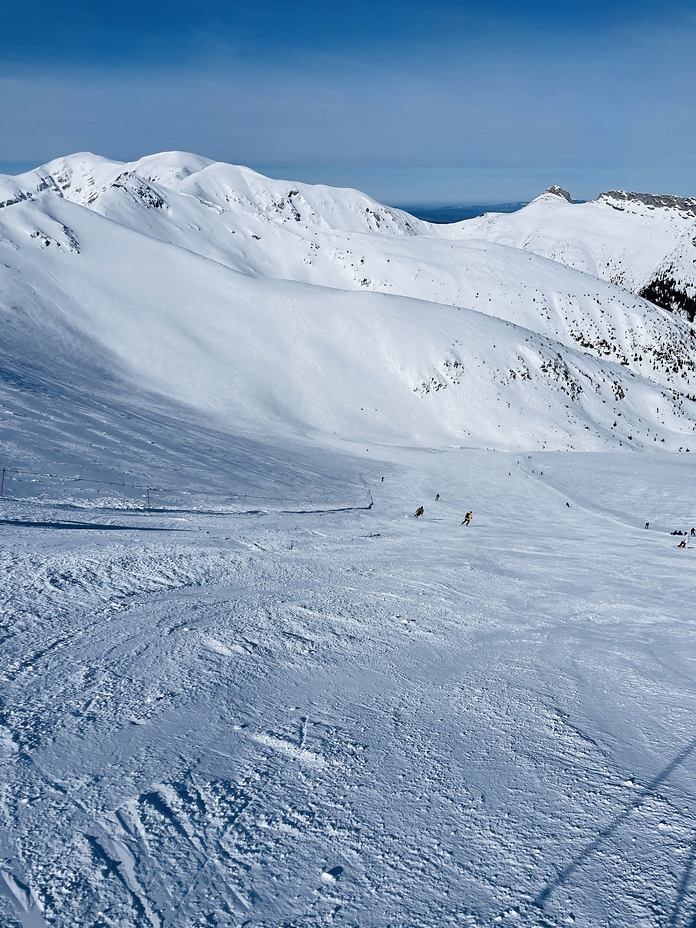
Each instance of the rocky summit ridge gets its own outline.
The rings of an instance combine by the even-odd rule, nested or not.
[[[642,204],[652,208],[676,210],[696,216],[696,198],[683,197],[672,195],[663,195],[612,190],[600,194],[598,199],[608,201],[622,201]]]

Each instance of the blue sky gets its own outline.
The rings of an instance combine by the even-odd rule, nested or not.
[[[184,149],[290,179],[358,186],[386,202],[408,204],[485,203],[529,199],[554,182],[567,187],[576,198],[589,198],[610,187],[696,195],[694,88],[696,84],[696,7],[693,3],[615,0],[576,2],[453,2],[446,0],[304,2],[153,2],[49,3],[44,0],[3,0],[0,17],[0,171],[19,171],[72,151],[88,150],[125,161],[159,150]]]

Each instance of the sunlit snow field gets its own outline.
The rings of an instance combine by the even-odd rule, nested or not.
[[[688,454],[535,454],[371,449],[360,457],[315,450],[312,504],[308,486],[264,506],[234,500],[215,510],[208,492],[204,511],[159,502],[152,511],[41,502],[42,488],[2,503],[3,698],[0,915],[2,926],[395,925],[688,926],[696,914],[691,872],[696,855],[693,589],[696,549],[679,550],[669,531],[696,523],[693,465]],[[277,458],[264,477],[269,488],[282,467]],[[475,513],[471,526],[460,525],[467,508]]]

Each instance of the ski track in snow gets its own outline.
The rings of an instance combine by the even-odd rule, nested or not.
[[[0,566],[4,628],[0,741],[2,841],[0,920],[7,926],[356,925],[689,925],[696,911],[693,712],[696,707],[691,616],[693,551],[678,552],[671,536],[630,526],[663,483],[687,500],[691,478],[686,464],[657,454],[641,465],[621,522],[603,515],[601,493],[625,501],[620,484],[631,456],[581,455],[547,454],[527,458],[475,452],[393,453],[386,482],[373,482],[374,508],[352,512],[188,517],[189,532],[171,541],[156,533],[68,532],[6,524]],[[134,514],[131,524],[166,525],[166,516]],[[460,527],[461,512],[472,505],[473,525]],[[56,509],[45,505],[41,522],[56,521]],[[426,515],[415,521],[410,514],[423,501]],[[595,487],[597,511],[576,500],[591,500]],[[563,487],[576,493],[568,510]]]

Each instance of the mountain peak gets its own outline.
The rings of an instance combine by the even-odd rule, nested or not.
[[[564,189],[557,185],[553,185],[546,189],[545,193],[554,195],[566,200],[567,202],[571,203],[573,202],[570,193]]]

